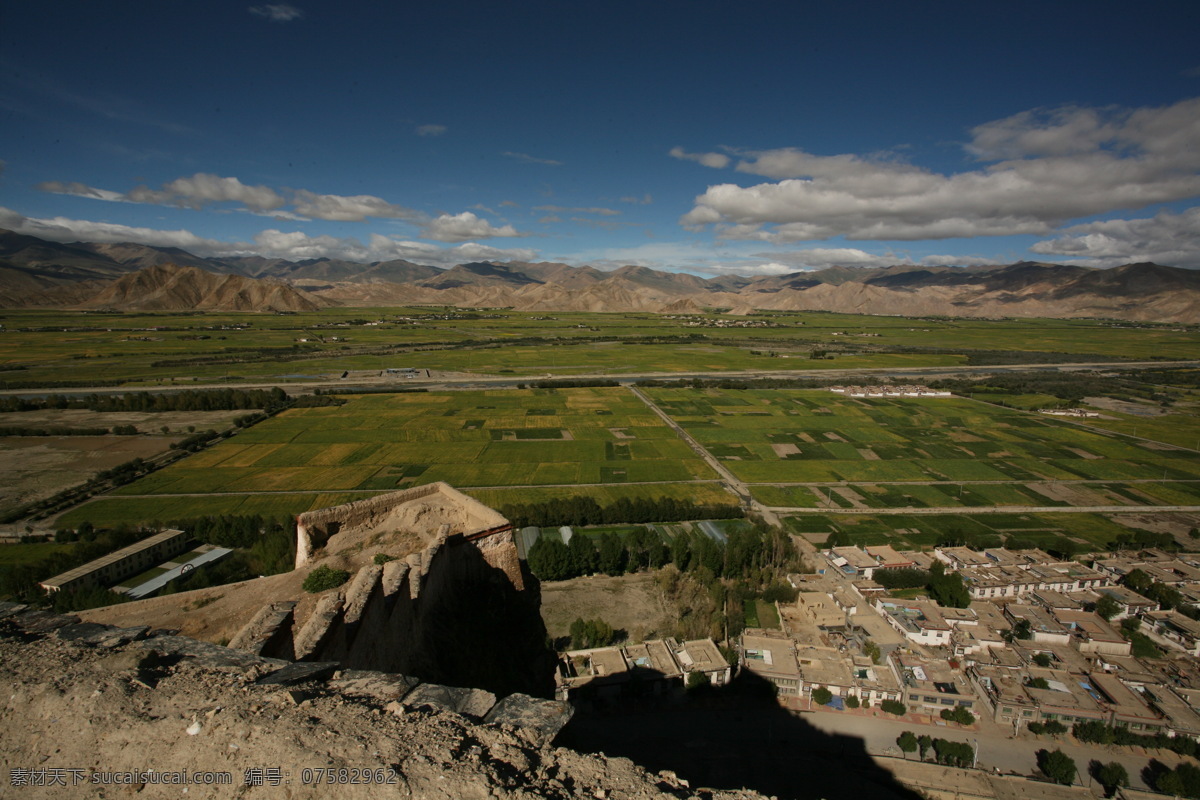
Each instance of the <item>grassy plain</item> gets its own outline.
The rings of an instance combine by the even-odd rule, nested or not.
[[[852,398],[826,391],[653,389],[648,394],[737,477],[749,483],[896,482],[1016,481],[1031,483],[1084,479],[1119,482],[1131,479],[1188,480],[1200,478],[1200,457],[1191,451],[1154,449],[1135,441],[1041,417],[959,398]],[[959,503],[958,487],[886,487],[864,486],[863,506],[952,505]],[[1020,489],[1015,497],[1008,490],[972,486],[964,489],[961,505],[986,504],[1037,496]],[[787,492],[800,506],[822,502],[802,492]],[[781,499],[781,494],[768,492],[762,499]],[[842,493],[841,500],[856,505]],[[1030,505],[1055,504],[1039,501]]]
[[[731,499],[715,482],[717,475],[629,391],[617,388],[583,388],[441,392],[350,396],[344,405],[289,410],[183,461],[152,474],[65,516],[62,524],[90,518],[95,524],[119,514],[156,519],[193,516],[192,510],[208,509],[200,513],[295,513],[312,508],[319,494],[353,492],[352,498],[442,480],[467,490],[476,486],[485,502],[529,502],[554,495],[525,489],[505,495],[503,486],[558,486],[561,494],[581,494],[577,484],[598,484],[587,491],[601,501],[633,496]],[[655,484],[635,493],[628,490],[645,482]],[[715,483],[680,484],[694,479]]]
[[[1105,549],[1120,533],[1128,533],[1128,528],[1103,515],[1075,513],[1063,514],[1009,514],[997,513],[975,514],[965,513],[930,516],[884,515],[798,515],[787,518],[786,523],[790,530],[818,543],[824,542],[829,534],[840,531],[846,535],[850,543],[864,546],[886,544],[907,549],[929,548],[948,535],[958,533],[969,535],[1015,535],[1043,547],[1064,536],[1098,549]]]
[[[279,382],[398,366],[492,374],[533,375],[651,371],[814,370],[837,368],[938,366],[964,363],[971,351],[1008,351],[1062,354],[1064,360],[1193,358],[1200,349],[1200,332],[1163,326],[1125,327],[1094,320],[964,320],[882,317],[814,312],[770,313],[745,318],[711,314],[690,319],[642,313],[533,313],[439,309],[364,308],[281,315],[242,313],[112,314],[7,310],[0,317],[0,389],[20,383],[70,381],[77,383],[117,381],[136,386],[253,379]],[[815,348],[836,354],[832,360],[809,360],[806,355]]]

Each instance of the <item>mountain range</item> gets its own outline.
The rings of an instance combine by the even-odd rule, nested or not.
[[[447,305],[463,307],[509,307],[524,311],[565,311],[695,313],[714,306],[741,315],[756,310],[813,310],[913,316],[1002,317],[1092,317],[1161,322],[1200,323],[1200,272],[1144,262],[1104,270],[1029,261],[1005,266],[929,267],[902,265],[879,268],[838,267],[755,278],[732,275],[709,278],[630,265],[610,271],[550,262],[471,262],[446,269],[399,260],[365,263],[326,258],[295,261],[254,256],[205,259],[180,249],[125,243],[58,243],[0,229],[0,307],[45,307],[161,311],[184,310],[297,311],[332,306]]]

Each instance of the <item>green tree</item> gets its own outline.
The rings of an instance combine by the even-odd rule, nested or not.
[[[831,691],[824,687],[819,686],[813,688],[811,694],[813,702],[819,705],[826,705],[831,701],[833,696]]]
[[[903,702],[892,700],[885,700],[881,702],[880,707],[887,713],[898,716],[902,716],[907,713],[907,708]]]
[[[1074,760],[1059,750],[1049,751],[1041,748],[1036,755],[1038,768],[1053,782],[1063,785],[1073,785],[1076,774],[1076,766]]]
[[[899,735],[896,740],[897,745],[905,755],[904,757],[907,758],[907,754],[917,751],[918,747],[918,740],[912,731],[906,730]]]
[[[919,757],[922,761],[924,760],[927,752],[931,749],[933,741],[931,736],[922,734],[918,737]]]
[[[1048,681],[1043,677],[1028,678],[1025,683],[1027,687],[1046,690],[1050,689]]]
[[[1048,653],[1036,653],[1033,657],[1033,661],[1038,667],[1047,668],[1052,664],[1051,657]]]
[[[698,670],[689,672],[685,687],[689,691],[697,691],[711,686],[711,681],[707,673]]]
[[[867,639],[862,647],[863,654],[871,658],[874,664],[880,664],[882,657],[881,651],[878,645],[874,641]]]
[[[850,695],[846,697],[844,701],[847,708],[856,709],[860,707],[860,701],[857,696]]]
[[[1107,621],[1111,620],[1116,614],[1120,612],[1120,604],[1110,595],[1104,594],[1097,602],[1094,609],[1096,614]]]
[[[1102,764],[1094,759],[1089,766],[1089,772],[1104,789],[1106,797],[1113,797],[1118,788],[1130,786],[1127,769],[1117,761]]]

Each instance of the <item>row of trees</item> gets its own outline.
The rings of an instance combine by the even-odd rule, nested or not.
[[[0,398],[0,412],[17,412],[48,409],[86,409],[99,412],[139,412],[204,411],[250,409],[273,409],[281,407],[288,402],[288,396],[283,389],[277,387],[270,389],[233,389],[188,390],[162,393],[136,392],[108,395],[91,394],[84,397],[71,397],[60,395],[51,395],[45,398],[31,398],[7,397]]]
[[[646,569],[657,569],[671,563],[682,571],[695,571],[702,568],[715,578],[746,578],[758,574],[769,565],[784,565],[796,559],[794,547],[786,534],[775,530],[756,527],[731,533],[724,545],[702,534],[682,534],[673,538],[669,546],[653,531],[639,526],[623,540],[613,532],[591,537],[583,531],[576,531],[567,545],[554,536],[541,536],[529,550],[527,560],[530,570],[541,580],[562,580],[595,573],[614,575]]]
[[[973,765],[975,756],[974,748],[970,744],[951,741],[926,735],[917,736],[911,731],[904,731],[896,739],[897,746],[906,754],[919,751],[919,759],[924,761],[927,753],[932,749],[936,762],[947,766],[962,767],[969,767]]]
[[[506,505],[498,510],[518,527],[533,526],[546,527],[682,521],[689,520],[741,518],[744,512],[738,505],[700,504],[669,497],[651,498],[620,498],[603,508],[593,497],[573,496],[565,498],[558,498],[539,503]]]

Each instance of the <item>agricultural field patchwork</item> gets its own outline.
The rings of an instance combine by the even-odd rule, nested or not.
[[[838,533],[847,543],[863,546],[888,544],[900,549],[928,549],[947,539],[961,536],[991,538],[997,545],[1009,537],[1016,537],[1037,547],[1051,547],[1063,538],[1072,540],[1084,550],[1104,550],[1120,534],[1129,533],[1130,529],[1105,515],[1077,513],[1065,514],[972,513],[924,516],[914,515],[795,515],[784,520],[788,529],[818,544],[824,543],[831,534]]]
[[[541,486],[714,480],[717,476],[664,423],[627,390],[615,388],[585,388],[443,392],[350,396],[344,405],[289,410],[199,454],[119,490],[120,495],[200,493],[363,490],[388,491],[440,480],[459,487]]]
[[[982,505],[1109,505],[1123,502],[1102,489],[1093,494],[1106,502],[1075,502],[1060,482],[1085,480],[1118,483],[1148,479],[1166,484],[1200,479],[1200,454],[1187,450],[1159,446],[961,398],[849,398],[829,391],[652,389],[652,399],[741,480],[753,484],[821,483],[838,482],[864,484],[844,492],[812,491],[803,487],[758,488],[759,500],[803,507],[868,507]],[[1190,484],[1177,484],[1181,496],[1192,496]],[[987,481],[1016,482],[1016,486],[979,484]],[[893,482],[915,484],[901,487],[882,485]]]

